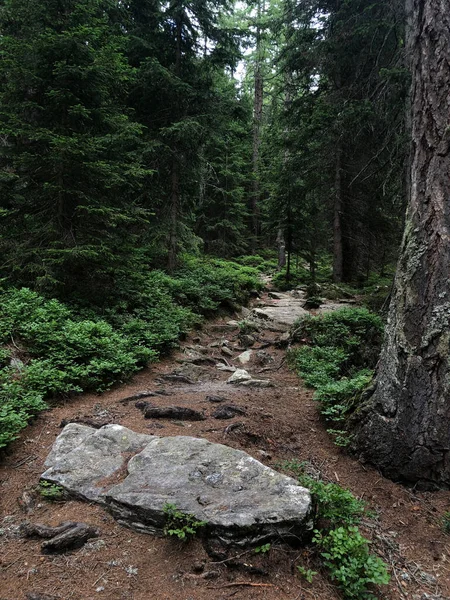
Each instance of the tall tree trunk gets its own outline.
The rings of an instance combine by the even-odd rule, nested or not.
[[[173,272],[177,265],[178,243],[178,221],[180,196],[179,181],[179,166],[175,156],[174,156],[172,167],[171,193],[170,200],[169,228],[168,251],[168,268],[169,272]]]
[[[342,153],[339,144],[336,150],[335,179],[333,215],[333,281],[337,283],[342,282],[343,276],[343,252],[342,229],[342,224],[341,220],[342,214],[342,190],[341,155]]]
[[[171,180],[171,190],[169,208],[169,227],[168,250],[168,269],[170,273],[176,268],[178,251],[178,224],[180,209],[180,166],[178,154],[178,149],[175,144],[172,150],[173,154]],[[180,78],[181,74],[182,46],[182,17],[181,12],[177,18],[176,23],[176,45],[175,68],[175,75]]]
[[[434,0],[407,0],[406,5],[409,26],[408,37],[413,79],[411,98],[412,143],[410,160],[409,199],[405,228],[384,345],[380,360],[373,394],[362,409],[356,432],[356,444],[366,458],[377,465],[391,478],[416,482],[428,486],[439,485],[450,486],[450,164],[450,12],[447,3]]]
[[[263,108],[263,104],[264,86],[262,64],[262,43],[261,20],[262,8],[261,4],[262,0],[258,0],[257,11],[257,28],[256,32],[255,65],[254,96],[253,146],[252,158],[253,174],[253,186],[251,204],[252,234],[252,252],[255,253],[259,232],[259,207],[260,193],[259,170],[259,162],[261,138],[261,131]]]
[[[278,229],[276,241],[278,250],[278,261],[277,270],[280,271],[286,264],[286,246],[284,238],[284,232],[282,226]]]

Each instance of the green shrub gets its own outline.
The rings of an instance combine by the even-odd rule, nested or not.
[[[322,414],[329,422],[339,424],[339,428],[329,428],[329,432],[334,438],[335,443],[340,446],[347,446],[351,439],[345,428],[345,421],[358,406],[363,391],[369,384],[373,375],[372,369],[375,365],[380,351],[383,327],[381,318],[362,308],[346,308],[316,317],[309,316],[296,323],[293,338],[309,344],[291,351],[288,362],[299,374],[307,385],[316,389],[314,397],[320,404]]]
[[[45,400],[57,395],[94,391],[100,392],[127,378],[161,353],[171,349],[190,328],[199,323],[202,317],[228,304],[245,302],[251,290],[261,286],[256,270],[233,262],[185,256],[177,273],[172,277],[158,270],[130,274],[128,278],[122,273],[115,274],[119,283],[114,298],[98,298],[98,304],[85,304],[80,296],[70,307],[54,299],[47,299],[29,289],[12,289],[0,292],[0,448],[8,444],[26,425],[30,418],[46,407]],[[24,360],[24,368],[19,370],[8,367],[11,344],[16,347],[19,357]]]
[[[332,528],[339,524],[354,525],[360,522],[365,509],[365,503],[361,500],[357,499],[350,491],[336,484],[330,483],[327,484],[320,480],[316,480],[306,474],[300,473],[297,479],[301,485],[309,489],[312,495],[315,508],[315,522],[326,521],[327,529]]]
[[[319,549],[323,564],[329,571],[331,577],[341,589],[345,598],[364,599],[376,598],[369,590],[371,585],[387,584],[389,580],[386,564],[378,557],[369,553],[369,541],[362,536],[357,526],[365,512],[366,503],[355,497],[350,491],[332,483],[325,483],[304,473],[305,463],[290,461],[282,464],[283,468],[296,474],[300,484],[310,490],[314,509],[313,517],[315,526],[313,542]],[[298,570],[304,576],[310,571],[299,565]]]
[[[174,504],[166,503],[164,506],[164,512],[166,520],[164,530],[164,534],[168,536],[176,536],[179,540],[187,541],[198,535],[200,529],[206,525],[206,521],[198,521],[194,515],[182,511]]]
[[[442,519],[442,523],[443,529],[445,533],[450,534],[450,511],[446,511],[443,516]]]
[[[316,530],[313,540],[322,550],[321,554],[324,564],[329,570],[332,580],[336,581],[343,593],[345,598],[366,599],[371,598],[376,600],[376,596],[371,593],[367,586],[372,585],[388,584],[389,580],[386,564],[378,557],[369,553],[369,541],[361,535],[357,527],[350,525],[331,530],[326,534]]]
[[[45,480],[40,480],[38,490],[42,497],[51,502],[57,501],[63,499],[65,494],[64,490],[61,486],[57,485]]]
[[[314,398],[321,403],[321,413],[329,420],[335,422],[343,422],[346,418],[356,407],[363,391],[368,386],[372,379],[373,375],[372,371],[365,369],[358,372],[351,378],[344,377],[337,381],[333,381],[317,387],[317,391]]]
[[[343,349],[335,347],[318,347],[304,346],[289,353],[289,362],[299,373],[308,387],[319,388],[338,378],[341,372],[342,365],[346,360],[348,356]]]
[[[315,317],[309,316],[297,322],[295,326],[295,339],[306,339],[310,345],[322,347],[336,347],[342,349],[347,355],[347,368],[373,368],[377,362],[382,340],[383,328],[383,323],[380,317],[364,308],[344,308]]]

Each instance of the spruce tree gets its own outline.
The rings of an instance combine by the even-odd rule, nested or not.
[[[2,62],[0,68],[0,127],[2,139],[1,156],[2,175],[0,185],[2,211],[0,250],[3,257],[2,272],[15,282],[34,286],[41,290],[67,297],[76,293],[93,296],[114,286],[114,274],[132,260],[136,238],[145,224],[146,214],[139,202],[140,187],[146,173],[141,164],[140,126],[133,121],[125,109],[127,90],[134,73],[123,57],[124,37],[118,5],[111,0],[66,0],[43,2],[39,0],[5,0],[0,15]]]

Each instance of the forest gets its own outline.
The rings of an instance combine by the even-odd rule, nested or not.
[[[450,9],[426,0],[57,0],[3,0],[0,6],[0,460],[7,460],[44,416],[66,403],[116,390],[169,360],[191,336],[220,319],[221,327],[249,304],[300,299],[310,314],[294,323],[284,339],[267,338],[305,388],[314,389],[320,428],[345,459],[372,465],[385,477],[418,490],[432,490],[439,495],[439,529],[447,538],[450,531],[450,463],[449,344],[450,334],[449,159]],[[364,511],[357,498],[338,486],[329,489],[281,452],[301,484],[310,489],[328,529],[316,529],[314,540],[344,598],[371,598],[374,584],[388,584],[389,560],[371,554],[357,527]],[[240,316],[236,324],[240,350],[266,348],[256,332],[267,326]],[[438,595],[408,596],[400,586],[391,597],[444,598]],[[342,523],[345,531],[340,550],[332,539]],[[297,569],[310,585],[313,572],[309,565]],[[323,600],[336,597],[324,588],[318,593]],[[319,310],[335,302],[338,310],[329,313]],[[233,357],[220,341],[222,356]]]

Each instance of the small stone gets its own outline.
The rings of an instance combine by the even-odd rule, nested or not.
[[[251,350],[247,350],[239,355],[238,354],[237,360],[243,365],[245,365],[249,363],[252,357],[253,351]]]
[[[268,459],[271,459],[272,457],[272,455],[264,450],[259,448],[258,453],[261,457]]]
[[[253,336],[246,334],[242,334],[238,337],[243,347],[247,348],[252,346],[255,344],[256,340]]]
[[[258,364],[262,366],[265,366],[270,363],[274,360],[272,356],[267,352],[263,350],[259,350],[256,354]]]
[[[259,388],[263,388],[274,387],[274,384],[269,380],[263,380],[253,379],[251,378],[250,380],[242,381],[237,384],[247,387]]]
[[[192,571],[195,573],[199,573],[203,572],[205,567],[205,563],[203,562],[197,562],[192,565]]]
[[[242,369],[238,369],[228,378],[227,383],[232,384],[237,384],[246,381],[251,380],[251,376],[246,370]]]
[[[236,371],[236,367],[228,365],[226,365],[222,363],[217,363],[216,366],[217,369],[221,371],[234,373]]]
[[[205,400],[212,403],[220,403],[226,401],[226,398],[221,396],[211,395],[207,395],[209,396],[206,396]]]
[[[212,571],[207,571],[203,573],[203,579],[209,580],[218,578],[220,576],[220,572],[216,570],[210,570]]]
[[[96,588],[96,592],[98,593],[101,592],[105,590],[105,587],[103,586],[99,586]]]

